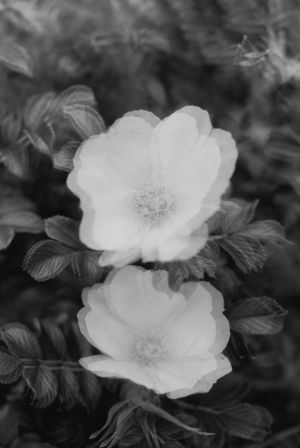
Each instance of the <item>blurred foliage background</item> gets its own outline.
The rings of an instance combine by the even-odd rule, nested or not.
[[[299,220],[300,214],[300,1],[293,0],[0,0],[0,226],[0,322],[4,327],[2,341],[4,352],[18,339],[18,357],[29,358],[20,354],[20,347],[36,346],[23,324],[37,334],[49,360],[59,344],[68,344],[60,359],[67,359],[69,370],[53,394],[54,381],[51,375],[40,377],[40,387],[49,386],[47,391],[36,391],[40,372],[15,384],[19,371],[5,357],[7,377],[2,373],[0,389],[0,445],[5,447],[77,447],[94,446],[149,447],[208,447],[295,448],[299,446],[300,376],[299,340],[300,242]],[[187,104],[199,106],[209,111],[214,126],[231,131],[238,144],[239,160],[230,195],[246,202],[259,201],[251,220],[275,220],[282,224],[290,246],[277,244],[266,261],[257,262],[259,249],[239,247],[239,259],[209,252],[197,272],[196,278],[212,278],[230,303],[245,297],[271,297],[289,312],[282,332],[274,336],[235,335],[228,350],[237,367],[229,382],[220,382],[217,389],[200,400],[200,407],[209,407],[209,399],[214,403],[241,393],[240,383],[248,385],[247,402],[265,407],[274,417],[273,435],[263,443],[266,432],[257,422],[257,433],[236,428],[228,432],[210,422],[205,412],[198,418],[199,402],[189,401],[179,415],[175,404],[164,403],[163,408],[189,426],[202,425],[206,430],[217,433],[214,439],[202,436],[187,437],[185,429],[161,417],[150,437],[154,413],[143,405],[137,410],[111,408],[126,394],[121,387],[109,384],[103,387],[98,380],[81,371],[76,377],[75,359],[89,352],[74,326],[82,287],[100,281],[106,273],[97,266],[97,254],[82,247],[75,234],[80,213],[77,199],[66,189],[65,178],[72,165],[72,156],[82,140],[95,131],[99,132],[129,110],[149,109],[161,118]],[[88,437],[104,424],[109,408],[114,414],[106,439],[112,442],[91,442]],[[190,270],[183,273],[175,266],[174,277],[189,278]],[[252,266],[247,262],[250,249],[254,251]],[[146,397],[146,402],[155,405],[157,397]],[[128,416],[124,428],[117,417]],[[67,237],[57,233],[57,228],[65,228]],[[44,250],[42,261],[35,248]],[[277,239],[268,228],[269,240]],[[31,357],[40,358],[37,346],[35,351]],[[58,389],[61,393],[60,401],[55,397]],[[6,326],[18,322],[17,327]]]

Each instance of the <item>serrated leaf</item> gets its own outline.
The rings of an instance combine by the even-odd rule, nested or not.
[[[64,114],[71,122],[74,128],[77,132],[83,139],[87,139],[92,136],[97,135],[105,131],[105,125],[103,120],[96,110],[89,106],[77,104],[76,105],[64,106],[63,109]]]
[[[43,119],[37,128],[35,134],[34,132],[31,136],[36,149],[37,149],[44,154],[48,155],[52,154],[54,144],[56,135],[52,124],[49,119]]]
[[[21,365],[19,361],[16,357],[10,355],[4,352],[0,352],[0,382],[3,382],[8,383],[13,382],[20,377],[21,373]]]
[[[233,330],[243,334],[254,334],[258,335],[267,334],[274,334],[282,330],[284,319],[287,313],[274,299],[267,297],[258,297],[254,298],[251,298],[239,301],[229,315],[230,325]]]
[[[50,321],[44,319],[41,323],[41,328],[47,336],[47,337],[52,345],[52,347],[56,355],[58,355],[59,359],[65,359],[67,351],[66,339],[61,329],[56,325]]]
[[[99,253],[91,250],[87,250],[77,238],[75,234],[77,223],[69,218],[61,217],[52,217],[46,224],[48,234],[57,240],[42,240],[30,248],[25,257],[23,264],[23,269],[31,275],[35,279],[39,281],[45,281],[55,277],[61,273],[65,268],[71,265],[74,273],[81,282],[83,286],[88,286],[102,279],[103,271],[98,262],[99,258]],[[60,223],[65,223],[65,227],[56,227]]]
[[[0,192],[0,249],[5,249],[11,242],[16,232],[20,232],[39,233],[43,231],[43,222],[40,217],[31,211],[33,204],[28,200],[20,195],[12,189],[7,189],[3,188]]]
[[[42,357],[41,349],[38,341],[36,337],[32,332],[25,328],[21,327],[12,326],[4,329],[1,334],[1,339],[6,345],[11,354],[19,358],[37,359]]]
[[[0,163],[2,163],[9,172],[18,177],[25,180],[29,180],[30,166],[30,158],[28,148],[21,146],[17,142],[6,147],[0,151]]]
[[[251,271],[258,271],[262,269],[264,265],[267,255],[265,250],[261,243],[257,240],[247,236],[238,234],[236,234],[223,239],[219,241],[219,244],[222,249],[229,254],[238,268],[244,273]]]
[[[222,411],[222,422],[226,430],[233,435],[244,439],[258,441],[262,441],[270,432],[272,422],[272,418],[269,412],[265,409],[259,406],[253,405],[246,403],[239,403]]]
[[[51,156],[51,150],[47,143],[36,133],[32,131],[31,132],[27,131],[26,130],[26,135],[32,146],[42,153],[49,156],[50,154]]]
[[[253,223],[250,222],[254,216],[257,202],[249,204],[244,201],[237,201],[232,203],[228,202],[224,204],[219,212],[210,220],[209,227],[211,232],[218,236],[215,237],[217,243],[224,251],[228,253],[240,270],[244,273],[251,271],[257,271],[263,268],[265,262],[268,256],[267,245],[274,245],[283,246],[287,244],[284,234],[282,226],[275,221],[271,220],[258,221]]]
[[[0,61],[4,66],[10,70],[21,73],[27,76],[32,76],[32,61],[26,49],[16,44],[5,43],[0,45]]]
[[[247,227],[247,234],[260,240],[260,241],[267,242],[271,244],[282,246],[284,247],[290,244],[285,237],[283,228],[281,224],[276,221],[272,220],[262,220],[264,221],[259,221],[251,223]]]
[[[36,366],[24,367],[23,373],[23,377],[26,383],[33,393],[35,401],[37,406],[41,407],[45,407],[50,405],[55,399],[57,395],[58,387],[57,381],[54,374],[49,368],[45,366],[40,365]]]
[[[98,377],[89,372],[85,371],[80,374],[81,378],[80,387],[80,391],[82,399],[82,402],[88,410],[91,410],[97,406],[102,394],[102,390],[101,383]]]
[[[57,215],[52,217],[45,220],[45,230],[47,235],[50,238],[65,244],[69,247],[82,250],[87,248],[80,242],[78,234],[79,230],[79,222],[67,217]]]
[[[89,87],[82,85],[75,85],[67,89],[60,93],[59,98],[62,107],[74,105],[78,105],[95,106],[96,104],[96,100],[93,91]]]
[[[202,280],[206,274],[210,277],[215,277],[216,267],[217,260],[218,260],[220,251],[218,246],[214,241],[209,241],[203,249],[195,256],[185,261],[176,261],[168,263],[158,263],[155,265],[155,269],[163,269],[168,271],[169,275],[169,285],[173,290],[177,291],[186,279],[196,280]]]
[[[29,134],[35,133],[46,117],[49,119],[58,107],[59,103],[57,96],[54,92],[45,92],[47,93],[38,94],[31,97],[26,104],[23,112],[25,124],[29,131]]]
[[[31,275],[35,280],[42,281],[46,281],[58,275],[71,263],[73,255],[64,244],[57,241],[46,240],[42,240],[30,248],[25,257],[23,264],[23,269]]]
[[[78,374],[66,367],[57,373],[58,389],[58,393],[60,400],[66,408],[70,408],[79,402],[84,405],[86,404],[81,396],[79,384]],[[94,403],[94,397],[93,401]]]
[[[66,144],[57,152],[52,156],[53,160],[53,164],[55,168],[68,172],[69,172],[74,168],[73,161],[76,152],[80,144],[79,142],[75,141],[71,141]]]
[[[86,286],[90,286],[100,281],[103,275],[103,270],[99,263],[99,253],[94,251],[86,250],[74,254],[72,261],[72,267],[73,271],[82,284]]]

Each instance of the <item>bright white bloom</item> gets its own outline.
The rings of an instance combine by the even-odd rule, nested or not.
[[[231,366],[227,358],[221,354],[228,342],[230,333],[229,324],[223,313],[223,297],[213,286],[206,282],[190,282],[183,284],[180,290],[176,293],[169,288],[167,272],[163,271],[155,272],[132,266],[128,266],[111,273],[105,283],[84,290],[84,300],[85,306],[78,314],[79,325],[82,333],[91,343],[100,350],[103,354],[80,359],[81,365],[101,377],[114,377],[125,378],[162,394],[167,393],[172,399],[198,392],[207,392],[216,380],[231,371]]]
[[[70,174],[67,182],[70,189],[80,198],[83,215],[80,230],[81,240],[91,249],[104,250],[99,264],[121,266],[141,257],[145,262],[157,260],[164,261],[190,258],[204,246],[207,238],[207,228],[204,223],[219,207],[221,196],[227,188],[234,169],[237,155],[236,145],[229,132],[217,129],[213,129],[207,112],[197,107],[187,106],[174,113],[162,121],[150,112],[142,111],[131,112],[115,122],[108,132],[91,138],[82,144],[74,158],[74,169]]]

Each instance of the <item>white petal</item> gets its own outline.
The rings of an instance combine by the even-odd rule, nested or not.
[[[101,377],[106,377],[125,378],[130,380],[137,384],[153,389],[153,381],[147,370],[142,368],[136,363],[132,361],[121,361],[115,360],[105,356],[98,355],[96,356],[86,357],[79,360],[80,364],[85,368],[89,370],[97,375]]]
[[[129,246],[123,249],[112,251],[104,251],[101,255],[99,261],[100,266],[107,266],[112,265],[118,268],[129,264],[141,258],[141,250],[137,247],[133,247]]]
[[[217,177],[206,196],[203,200],[201,209],[196,219],[198,223],[199,221],[203,222],[213,215],[219,207],[222,195],[225,193],[230,184],[230,179],[234,171],[238,153],[236,145],[230,133],[219,129],[214,129],[211,134],[211,138],[215,139],[221,149],[221,163]]]
[[[80,239],[93,249],[108,250],[114,250],[118,249],[122,250],[127,247],[133,248],[138,247],[141,243],[142,228],[141,224],[132,214],[128,208],[126,195],[109,204],[105,202],[102,207],[98,204],[95,208],[85,208],[85,212],[81,223],[80,232]]]
[[[176,360],[172,360],[162,363],[155,369],[155,373],[153,373],[153,389],[160,394],[182,389],[193,389],[199,380],[217,368],[217,360],[212,356],[208,356],[206,357],[201,357],[179,358]]]
[[[173,171],[175,167],[183,163],[197,139],[199,135],[197,127],[196,120],[188,115],[180,112],[175,112],[156,126],[152,135],[151,146],[151,154],[154,167],[159,165],[161,173]]]
[[[161,168],[161,173],[174,172],[175,168],[184,164],[189,157],[193,147],[196,142],[201,136],[203,142],[212,130],[208,113],[200,108],[191,106],[187,106],[175,112],[165,119],[156,127],[152,136],[151,149],[152,160],[154,160],[154,165],[160,164]]]
[[[192,117],[196,120],[197,128],[200,135],[204,135],[208,136],[211,132],[212,131],[212,127],[209,115],[207,111],[195,106],[186,106],[178,110],[178,112],[187,114]]]
[[[131,329],[122,322],[118,317],[113,314],[107,305],[105,296],[107,293],[105,285],[97,285],[91,288],[86,288],[83,292],[83,300],[86,306],[80,310],[78,314],[78,320],[80,329],[84,336],[96,347],[104,353],[108,354],[117,359],[124,359],[128,354],[128,348],[132,345],[133,335]]]
[[[185,356],[192,356],[206,354],[216,337],[216,327],[214,319],[211,315],[212,305],[212,297],[200,283],[192,282],[187,282],[180,289],[180,293],[184,294],[186,298],[186,305],[185,309],[177,319],[170,322],[165,323],[164,331],[166,344],[168,348],[169,353],[176,357]]]
[[[131,116],[140,118],[144,120],[150,125],[154,128],[161,121],[156,115],[151,112],[144,110],[136,110],[128,112],[123,116],[125,117],[129,117]]]
[[[132,266],[128,266],[113,272],[107,279],[107,286],[109,290],[109,298],[108,303],[113,313],[134,329],[143,330],[155,329],[170,315],[175,312],[179,314],[185,305],[185,301],[182,295],[174,293],[169,289],[155,289],[156,280],[160,274],[137,267]],[[167,273],[162,274],[167,278]]]
[[[195,356],[207,353],[214,345],[218,338],[218,342],[215,346],[214,353],[219,353],[226,345],[230,336],[228,320],[222,315],[223,307],[223,297],[218,291],[206,282],[187,282],[181,287],[179,292],[183,294],[186,298],[186,307],[183,313],[177,319],[170,322],[166,322],[164,329],[166,343],[170,353],[174,356]],[[217,325],[222,326],[217,330]]]
[[[224,300],[222,294],[212,285],[208,282],[202,282],[202,286],[208,291],[212,298],[212,309],[211,314],[215,320],[216,328],[216,336],[214,341],[212,345],[209,349],[209,352],[215,355],[219,355],[223,351],[227,345],[230,337],[230,327],[228,319],[223,315],[224,309]]]
[[[76,155],[75,162],[80,164],[79,169],[95,172],[99,169],[104,172],[109,172],[113,177],[113,183],[117,175],[120,182],[130,186],[138,184],[142,182],[151,175],[151,170],[149,150],[150,139],[154,128],[149,123],[142,118],[135,116],[127,116],[117,120],[107,133],[101,134],[84,142]]]
[[[192,388],[181,389],[168,393],[168,397],[172,399],[176,399],[187,396],[192,394],[201,393],[207,393],[212,387],[215,382],[220,378],[231,372],[232,368],[230,363],[228,359],[222,355],[216,357],[217,366],[215,370],[213,370],[198,381],[194,387]]]

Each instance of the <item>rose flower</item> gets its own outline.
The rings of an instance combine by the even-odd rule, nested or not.
[[[80,230],[80,238],[90,248],[103,251],[99,261],[101,265],[110,265],[121,266],[141,258],[146,262],[157,260],[164,262],[175,259],[186,259],[192,257],[204,246],[208,236],[205,222],[219,208],[221,196],[227,188],[234,169],[237,155],[236,145],[229,132],[217,129],[213,129],[207,112],[197,107],[186,106],[161,121],[152,113],[144,111],[131,112],[115,122],[107,132],[91,138],[84,142],[78,150],[74,159],[74,168],[68,177],[68,186],[80,199],[83,214]]]
[[[85,306],[78,314],[79,326],[83,334],[102,354],[82,358],[80,362],[82,366],[101,377],[113,377],[124,378],[162,394],[167,393],[172,399],[198,392],[207,392],[216,380],[231,371],[231,366],[227,358],[221,354],[227,344],[230,335],[229,324],[223,313],[223,297],[213,286],[206,282],[185,282],[177,293],[168,287],[168,277],[165,271],[149,271],[139,267],[127,266],[110,273],[105,283],[86,288],[83,293]]]

